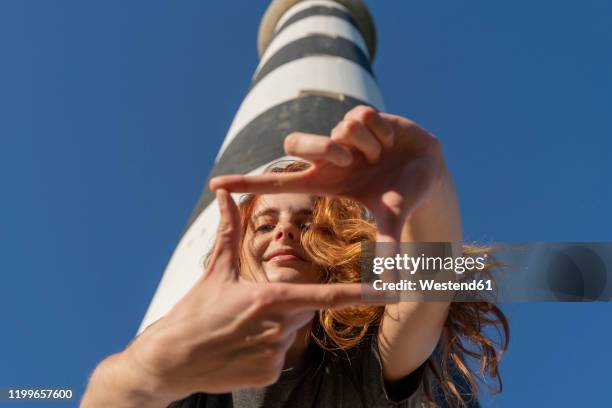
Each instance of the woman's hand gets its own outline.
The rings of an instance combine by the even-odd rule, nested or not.
[[[380,113],[369,107],[358,106],[347,113],[343,120],[332,130],[331,137],[301,133],[291,133],[285,140],[284,146],[287,154],[300,157],[313,163],[312,167],[304,171],[295,173],[268,173],[254,176],[230,175],[215,177],[210,182],[211,189],[223,188],[229,191],[261,193],[292,192],[348,197],[359,201],[366,205],[376,219],[378,232],[377,241],[399,241],[402,228],[408,216],[428,194],[440,177],[443,161],[440,145],[436,138],[409,120],[398,116]]]
[[[107,360],[94,373],[81,407],[113,406],[117,407],[138,406],[163,406],[197,392],[220,393],[240,388],[265,386],[274,383],[279,376],[284,363],[286,352],[293,342],[297,331],[313,319],[315,310],[353,305],[362,303],[362,289],[360,284],[327,284],[255,283],[238,279],[238,267],[240,224],[238,209],[227,191],[217,190],[217,196],[221,217],[215,248],[205,274],[169,313],[149,327],[133,341],[127,349]],[[127,403],[131,395],[135,403]]]

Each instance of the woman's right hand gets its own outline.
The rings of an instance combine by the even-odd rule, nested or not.
[[[342,307],[362,303],[362,290],[360,284],[327,284],[256,283],[239,280],[238,261],[239,254],[240,222],[238,209],[227,190],[216,190],[221,216],[215,248],[205,273],[194,286],[175,306],[170,312],[145,330],[121,353],[117,355],[113,374],[119,381],[123,375],[136,389],[129,390],[133,395],[146,394],[148,401],[157,401],[164,404],[181,399],[195,392],[220,393],[247,387],[260,387],[274,383],[278,378],[283,367],[286,353],[299,329],[311,321],[315,310]],[[96,395],[103,395],[103,391],[90,383],[83,407],[95,407]]]

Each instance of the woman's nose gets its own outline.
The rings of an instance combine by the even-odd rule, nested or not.
[[[299,232],[297,228],[291,224],[286,224],[278,223],[277,228],[275,234],[275,239],[281,239],[284,237],[291,240],[296,240],[299,236]]]

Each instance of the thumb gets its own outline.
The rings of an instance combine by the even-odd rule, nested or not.
[[[217,189],[216,196],[220,214],[220,220],[215,243],[211,259],[207,271],[207,276],[218,277],[223,279],[234,280],[238,277],[238,269],[239,249],[241,225],[239,211],[237,206],[228,191],[221,189]]]

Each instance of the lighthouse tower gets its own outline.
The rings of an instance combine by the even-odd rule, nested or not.
[[[351,108],[364,103],[383,111],[383,100],[371,68],[376,46],[375,28],[370,13],[360,0],[273,0],[261,21],[258,39],[260,61],[253,75],[251,85],[230,126],[209,177],[225,174],[256,174],[272,162],[286,157],[283,148],[284,138],[293,131],[299,131],[327,135]],[[206,187],[196,205],[184,233],[171,258],[139,329],[139,332],[168,312],[173,306],[193,285],[203,272],[202,266],[204,258],[213,245],[219,218],[218,210],[213,192]]]

